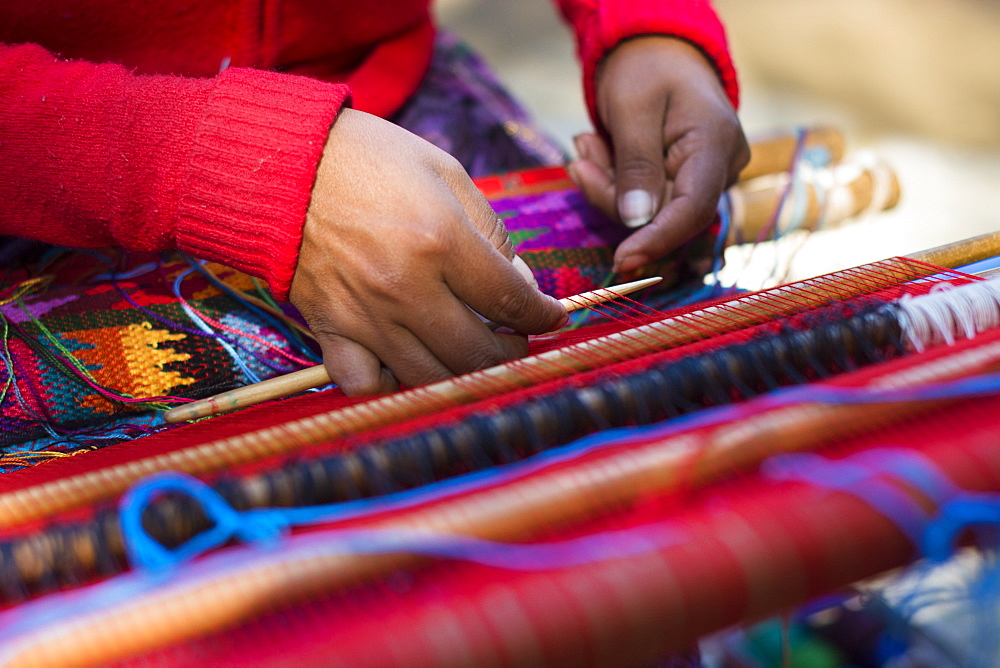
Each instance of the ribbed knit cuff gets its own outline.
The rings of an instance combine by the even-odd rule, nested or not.
[[[618,0],[599,3],[588,18],[577,17],[576,26],[580,47],[586,103],[596,128],[604,131],[596,110],[596,74],[602,59],[624,40],[641,35],[661,35],[682,39],[699,49],[714,66],[726,93],[735,108],[739,101],[739,89],[736,74],[729,51],[724,29],[708,0],[663,0],[656,2],[645,0]]]
[[[216,261],[266,280],[277,299],[286,301],[296,266],[304,222],[317,169],[331,124],[349,97],[348,87],[302,77],[258,70],[234,68],[224,72],[216,79],[195,135],[186,187],[179,205],[176,235],[177,247],[195,256]]]

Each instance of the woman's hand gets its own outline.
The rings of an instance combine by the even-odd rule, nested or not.
[[[570,174],[592,203],[629,226],[640,228],[621,244],[615,253],[615,270],[623,274],[660,258],[711,225],[722,190],[732,184],[749,159],[749,149],[737,116],[708,60],[696,48],[683,41],[669,37],[654,36],[631,39],[614,48],[600,68],[597,80],[597,112],[613,143],[613,154],[603,139],[591,133],[576,138],[579,159],[570,164]]]
[[[554,299],[540,293],[512,263],[516,259],[504,225],[458,163],[444,152],[393,124],[355,110],[344,110],[332,129],[317,174],[290,296],[318,338],[330,377],[350,395],[392,392],[400,382],[413,387],[524,356],[527,350],[526,336],[492,333],[470,308],[495,322],[525,334],[549,331],[566,322],[566,310]]]

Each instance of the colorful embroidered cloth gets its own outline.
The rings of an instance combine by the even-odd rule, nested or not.
[[[0,332],[5,333],[0,381],[0,449],[23,450],[75,451],[141,435],[156,427],[155,410],[315,363],[320,359],[274,318],[268,318],[245,301],[228,295],[181,258],[162,260],[154,256],[103,257],[97,254],[67,251],[33,279],[23,269],[10,277],[0,299]],[[254,290],[251,278],[223,267],[207,265],[233,288]]]

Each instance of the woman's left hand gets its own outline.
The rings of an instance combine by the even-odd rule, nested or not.
[[[596,134],[581,135],[575,139],[579,158],[569,166],[570,174],[592,203],[630,227],[639,227],[615,252],[615,271],[624,274],[661,257],[707,228],[713,220],[719,198],[749,160],[749,148],[734,108],[727,97],[713,67],[702,53],[686,42],[671,37],[651,36],[632,39],[617,46],[608,56],[597,74],[597,112],[613,143],[613,150]]]

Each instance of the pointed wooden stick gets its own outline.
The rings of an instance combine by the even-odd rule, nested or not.
[[[165,412],[162,417],[168,424],[197,419],[246,407],[269,400],[287,396],[328,384],[332,381],[324,366],[320,364],[223,393],[174,408]],[[583,293],[559,300],[562,305],[570,312],[609,301],[653,285],[661,281],[661,277],[650,278]],[[491,329],[499,327],[496,323],[486,322]]]

